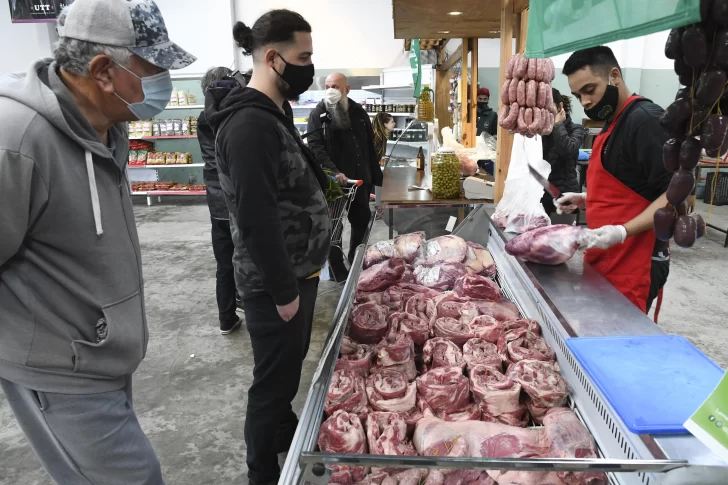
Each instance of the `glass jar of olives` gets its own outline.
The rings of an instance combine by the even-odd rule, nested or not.
[[[438,152],[432,163],[431,171],[432,173],[432,191],[433,197],[446,199],[457,198],[460,196],[460,161],[452,148],[442,147]]]

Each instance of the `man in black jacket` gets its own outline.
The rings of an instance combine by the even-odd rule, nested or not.
[[[303,361],[308,351],[320,273],[329,252],[331,227],[327,204],[322,188],[329,183],[314,155],[303,143],[291,118],[286,115],[285,103],[306,91],[313,81],[311,26],[297,13],[287,10],[272,10],[258,19],[252,29],[238,21],[233,30],[234,38],[245,54],[253,56],[254,68],[248,87],[219,83],[207,90],[205,114],[216,136],[216,155],[220,181],[231,216],[230,221],[235,248],[234,263],[237,287],[242,299],[255,362],[252,385],[249,389],[245,430],[249,482],[253,485],[277,484],[280,472],[276,454],[288,450],[299,421],[290,404],[298,391]]]
[[[369,202],[372,185],[382,186],[383,176],[375,150],[373,131],[370,118],[360,104],[347,97],[350,90],[346,76],[341,73],[333,73],[327,77],[325,98],[310,113],[308,123],[308,142],[322,166],[336,174],[337,179],[342,185],[347,183],[347,179],[361,180],[365,183],[359,187],[349,210],[348,219],[351,225],[351,236],[348,257],[349,262],[353,261],[356,248],[363,242],[371,217]],[[330,259],[335,274],[342,263],[340,253],[332,250]],[[325,133],[322,129],[321,114],[326,112],[331,115],[332,121]]]

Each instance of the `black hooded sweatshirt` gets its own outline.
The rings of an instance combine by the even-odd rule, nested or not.
[[[267,292],[278,306],[290,303],[298,296],[298,280],[310,277],[323,267],[329,252],[331,226],[327,203],[321,187],[328,187],[328,181],[313,154],[303,143],[292,121],[269,97],[254,89],[221,82],[207,90],[205,115],[216,136],[215,144],[218,173],[230,214],[231,230],[235,247],[234,263],[237,288],[243,300]]]

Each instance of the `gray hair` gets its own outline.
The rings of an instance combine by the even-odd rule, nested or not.
[[[59,42],[55,45],[54,52],[55,59],[59,67],[72,74],[81,76],[85,76],[89,74],[89,65],[93,58],[99,55],[108,55],[113,61],[122,66],[127,67],[132,53],[126,48],[112,46],[65,37],[60,37]],[[64,9],[58,20],[60,27],[64,25],[68,9]]]
[[[208,70],[202,78],[201,85],[204,94],[212,85],[216,81],[221,80],[231,75],[232,71],[226,67],[213,67]]]

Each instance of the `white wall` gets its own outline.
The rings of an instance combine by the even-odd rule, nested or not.
[[[0,73],[13,72],[25,72],[36,59],[51,56],[51,45],[57,37],[55,33],[55,23],[41,24],[12,24],[10,15],[9,2],[0,0],[0,46],[4,46],[0,55]]]

